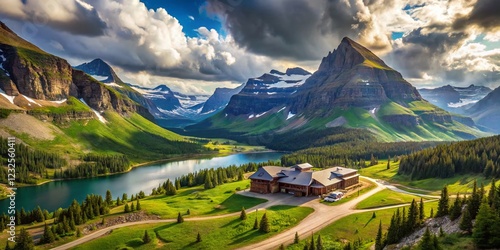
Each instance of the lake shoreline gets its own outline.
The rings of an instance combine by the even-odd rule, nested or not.
[[[119,174],[124,174],[129,172],[136,168],[140,167],[144,167],[150,165],[158,163],[166,163],[175,161],[179,161],[197,159],[206,159],[205,157],[215,158],[216,157],[221,157],[238,154],[264,153],[281,152],[275,150],[267,149],[265,150],[253,150],[230,153],[200,154],[192,154],[177,156],[171,157],[173,158],[168,158],[150,161],[139,163],[132,165],[125,171],[113,173],[101,174],[96,176],[90,177],[66,178],[50,179],[39,183],[33,184],[18,184],[16,188],[20,188],[34,186],[39,186],[56,181],[65,181],[83,179],[88,179],[100,177],[111,176]],[[8,197],[0,197],[0,200],[6,199]]]

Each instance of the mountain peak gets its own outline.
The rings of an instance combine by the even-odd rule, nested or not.
[[[308,75],[312,74],[310,72],[299,67],[296,67],[292,68],[288,68],[286,71],[286,75]]]
[[[154,88],[154,90],[159,91],[171,91],[170,88],[163,84],[162,85],[158,85],[158,86]]]
[[[366,67],[382,69],[387,70],[393,70],[388,66],[378,57],[368,49],[348,37],[344,37],[338,47],[334,51],[329,53],[326,57],[324,57],[320,65],[319,70],[326,70],[332,72],[338,72],[351,69],[356,66],[361,65]]]

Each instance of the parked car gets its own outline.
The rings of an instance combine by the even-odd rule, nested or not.
[[[342,198],[344,194],[341,192],[333,192],[329,194],[328,197],[332,197],[330,198],[334,199],[338,200]]]
[[[329,202],[333,202],[337,201],[333,198],[328,196],[324,198],[324,201]]]

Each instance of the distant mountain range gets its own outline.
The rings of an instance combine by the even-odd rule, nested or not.
[[[500,87],[499,87],[492,91],[485,97],[468,109],[467,109],[465,113],[474,119],[477,124],[486,128],[493,133],[500,134]]]
[[[274,70],[259,77],[249,79],[240,93],[233,96],[224,110],[213,116],[195,125],[186,127],[187,133],[218,136],[226,134],[242,137],[249,137],[272,133],[275,138],[287,136],[291,133],[295,135],[312,131],[322,131],[326,134],[334,128],[363,129],[371,132],[380,140],[388,141],[417,140],[457,140],[474,138],[485,134],[476,129],[473,121],[469,118],[454,115],[426,101],[415,88],[402,77],[400,73],[392,69],[368,49],[348,38],[344,38],[336,50],[324,57],[317,71],[312,74],[300,68],[290,69],[284,73]]]
[[[234,89],[226,88],[217,88],[213,95],[201,95],[185,94],[173,91],[167,86],[163,84],[153,88],[149,88],[141,86],[128,84],[124,83],[116,74],[110,65],[100,59],[95,59],[90,62],[73,67],[75,68],[84,71],[95,79],[113,88],[119,92],[126,95],[135,101],[148,108],[149,112],[155,117],[162,126],[169,127],[176,127],[191,124],[209,117],[218,112],[226,106],[232,96],[240,91],[243,87],[243,85]]]
[[[431,89],[418,89],[423,98],[435,105],[445,110],[461,114],[465,114],[465,111],[487,95],[492,91],[489,87],[471,85],[468,87],[457,87],[448,85],[437,88]]]

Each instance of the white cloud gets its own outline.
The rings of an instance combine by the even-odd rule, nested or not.
[[[193,16],[189,15],[188,18],[194,21],[195,19]]]

